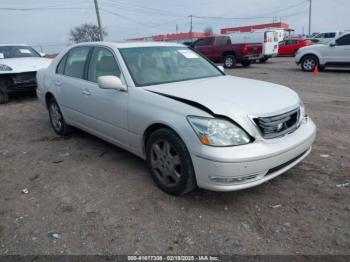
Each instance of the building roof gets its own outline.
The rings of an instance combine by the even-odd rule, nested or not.
[[[285,30],[289,29],[289,25],[285,23],[279,22],[278,23],[274,23],[262,24],[245,26],[239,27],[225,28],[221,29],[221,34],[226,34],[234,32],[250,32],[253,30],[263,29],[270,28],[278,28],[285,29]]]

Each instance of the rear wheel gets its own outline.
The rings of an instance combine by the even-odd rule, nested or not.
[[[304,57],[301,62],[301,67],[303,71],[310,72],[314,71],[315,67],[318,66],[319,66],[319,62],[317,58],[313,55],[308,55]]]
[[[0,79],[0,104],[3,104],[8,103],[9,98],[7,90],[8,81],[5,80],[7,79]]]
[[[264,57],[260,59],[259,58],[260,63],[264,63],[268,61],[268,57]]]
[[[251,65],[252,61],[243,61],[242,64],[243,67],[249,67]]]
[[[192,191],[197,187],[196,182],[194,169],[190,155],[185,144],[177,134],[171,130],[166,128],[162,128],[152,133],[147,142],[146,149],[147,161],[153,181],[162,190],[167,193],[175,195],[181,195]]]
[[[48,108],[50,120],[52,126],[55,132],[60,135],[63,136],[71,134],[74,129],[71,126],[67,125],[65,121],[61,111],[55,99],[53,97],[49,100],[48,104]]]
[[[234,55],[226,55],[224,58],[224,67],[227,68],[233,68],[235,67],[237,63],[236,58]]]

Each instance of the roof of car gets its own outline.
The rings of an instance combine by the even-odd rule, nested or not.
[[[182,47],[185,45],[169,42],[164,42],[144,41],[126,41],[124,42],[90,42],[80,43],[73,46],[77,46],[96,45],[102,45],[117,48],[124,48],[143,47],[162,46],[169,46]]]
[[[299,40],[302,41],[307,39],[299,38],[285,38],[284,41],[289,40]]]

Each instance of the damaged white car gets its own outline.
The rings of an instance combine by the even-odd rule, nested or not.
[[[51,60],[43,57],[44,55],[37,52],[31,47],[27,45],[16,45],[0,44],[0,104],[7,103],[10,95],[12,94],[25,93],[35,93],[36,85],[36,73],[38,69],[46,68],[50,64]]]
[[[310,152],[316,133],[316,127],[305,111],[304,105],[298,95],[289,88],[275,84],[225,75],[222,70],[194,51],[182,45],[171,43],[107,43],[99,42],[76,45],[62,52],[48,68],[38,72],[38,84],[37,95],[48,110],[53,129],[60,135],[66,135],[76,128],[82,129],[131,152],[146,160],[148,164],[152,178],[159,188],[170,194],[182,194],[192,191],[197,187],[217,191],[228,191],[239,190],[259,185],[282,174],[304,159]]]

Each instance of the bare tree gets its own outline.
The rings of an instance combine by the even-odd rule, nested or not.
[[[100,35],[99,28],[97,25],[85,23],[81,25],[74,28],[70,30],[69,35],[70,36],[69,40],[75,43],[85,42],[89,42],[100,41]],[[107,33],[103,28],[102,32],[103,36],[107,36]]]
[[[213,34],[213,28],[209,26],[204,29],[204,33],[208,36],[214,35]]]

